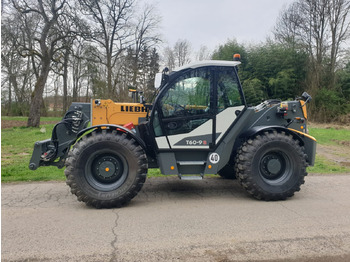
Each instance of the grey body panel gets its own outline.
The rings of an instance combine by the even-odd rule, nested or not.
[[[287,104],[292,109],[287,112],[287,117],[283,117],[276,114],[278,108],[277,104],[259,110],[255,107],[250,107],[242,111],[239,117],[232,123],[227,132],[223,134],[213,150],[199,150],[177,151],[173,155],[172,161],[169,161],[161,155],[170,153],[159,152],[158,156],[160,156],[161,162],[165,159],[165,163],[159,163],[164,166],[177,163],[176,169],[183,174],[215,174],[228,164],[233,153],[248,139],[262,132],[269,132],[273,131],[284,132],[291,135],[296,139],[300,141],[301,147],[302,145],[307,156],[307,161],[310,166],[314,165],[316,150],[316,141],[310,138],[307,134],[303,134],[300,130],[300,126],[304,125],[306,129],[306,123],[298,123],[295,118],[303,115],[299,101],[292,101]],[[185,168],[179,165],[179,159],[184,159],[187,161],[202,161],[203,165],[195,165]],[[220,158],[219,162],[213,164],[209,158],[212,153],[216,153]],[[175,174],[174,170],[168,174]]]

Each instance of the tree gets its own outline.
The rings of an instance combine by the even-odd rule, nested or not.
[[[126,55],[122,63],[121,69],[119,70],[118,81],[120,91],[118,95],[125,101],[128,99],[128,89],[131,88],[143,92],[145,97],[148,101],[152,98],[154,86],[154,82],[155,74],[159,72],[159,55],[155,48],[149,48],[146,46],[142,48],[142,49],[139,55],[139,58],[137,62],[138,66],[138,72],[135,80],[135,75],[133,70],[133,66],[135,62],[135,51],[132,47],[128,48]]]
[[[275,38],[282,43],[290,43],[291,38],[293,43],[298,43],[298,48],[304,48],[309,54],[311,69],[310,74],[312,77],[312,87],[313,91],[326,84],[329,88],[333,89],[335,85],[335,74],[342,46],[350,37],[350,23],[349,19],[350,11],[350,0],[299,0],[293,4],[281,14],[275,29]]]
[[[96,53],[96,59],[100,58],[100,63],[106,67],[107,89],[104,96],[111,98],[115,97],[114,87],[116,86],[113,75],[113,69],[117,64],[123,52],[129,44],[131,33],[129,26],[130,26],[130,22],[133,12],[134,0],[79,0],[84,16],[86,16],[86,24],[90,25],[90,31],[86,33],[86,38],[98,44],[102,49],[102,53]],[[87,20],[90,16],[92,19]]]
[[[336,90],[340,90],[341,95],[345,98],[346,102],[347,100],[350,108],[350,60],[345,66],[345,67],[340,70],[339,69],[336,73],[336,77],[337,81],[336,82],[338,86],[337,86]]]
[[[283,10],[278,17],[277,22],[273,31],[276,40],[279,43],[286,45],[291,48],[296,49],[303,47],[300,38],[301,32],[300,24],[303,24],[303,19],[299,11],[300,7],[298,2],[293,2],[288,8]]]
[[[142,70],[142,74],[140,74],[139,81],[139,86],[137,89],[143,92],[145,97],[147,101],[149,101],[153,98],[154,90],[154,84],[155,74],[159,72],[159,56],[156,49],[154,48],[144,48],[142,51],[141,56],[140,63]]]
[[[327,10],[326,10],[329,21],[329,28],[331,35],[330,60],[328,73],[329,72],[330,77],[329,84],[332,89],[335,87],[335,75],[339,53],[342,43],[349,39],[350,27],[349,17],[350,7],[350,1],[344,0],[332,0],[327,2]]]
[[[253,79],[248,79],[243,82],[243,86],[245,95],[246,101],[248,105],[256,105],[260,103],[264,100],[265,97],[264,92],[264,87],[259,79],[255,78]]]
[[[268,98],[290,99],[300,95],[304,91],[306,75],[305,69],[307,62],[307,57],[304,52],[296,50],[290,47],[271,42],[268,42],[263,45],[249,49],[247,66],[246,69],[249,73],[246,77],[259,79],[265,88],[265,96]]]
[[[87,68],[88,68],[87,62],[88,60],[88,56],[84,56],[84,54],[87,55],[90,53],[85,53],[85,50],[87,50],[89,46],[84,44],[82,40],[78,38],[73,45],[71,58],[72,70],[71,75],[72,73],[72,97],[73,101],[77,101],[78,98],[82,88],[83,84],[82,82],[87,78],[88,78]],[[86,83],[85,85],[87,90],[89,89],[89,85]],[[86,96],[86,91],[85,94]]]
[[[31,105],[28,126],[38,126],[44,103],[42,95],[52,93],[55,97],[55,109],[59,103],[57,99],[63,99],[64,110],[68,107],[71,93],[74,101],[84,94],[86,101],[90,100],[91,95],[101,98],[116,98],[118,94],[122,100],[128,94],[127,90],[129,86],[136,86],[143,90],[148,90],[153,84],[154,72],[159,70],[159,55],[155,48],[160,41],[157,30],[161,19],[155,14],[155,8],[150,5],[145,5],[140,12],[135,12],[135,6],[136,0],[80,0],[76,1],[58,0],[4,0],[2,8],[2,100],[8,112],[13,111],[15,103],[23,102],[19,108],[24,110],[18,114],[28,113],[24,105]],[[30,85],[34,81],[36,85]]]
[[[211,58],[214,60],[223,60],[232,61],[233,59],[233,55],[237,53],[241,55],[241,59],[242,65],[241,63],[240,67],[242,70],[240,70],[240,76],[241,80],[243,80],[249,78],[249,76],[246,77],[245,74],[247,71],[246,67],[248,66],[248,53],[247,48],[243,45],[238,43],[236,39],[231,39],[233,40],[229,40],[224,44],[220,45],[216,50],[214,50]]]
[[[175,56],[174,52],[172,48],[168,46],[167,48],[166,46],[163,52],[163,59],[164,63],[169,70],[172,71],[176,66]]]
[[[66,37],[69,32],[65,32],[64,34],[59,34],[59,21],[64,12],[67,12],[66,7],[66,0],[37,0],[39,1],[21,0],[18,1],[12,0],[13,5],[19,14],[21,14],[21,20],[23,23],[23,33],[22,35],[25,41],[17,43],[17,47],[22,56],[26,57],[30,56],[36,77],[36,81],[32,97],[28,121],[26,126],[38,127],[40,123],[40,110],[42,103],[42,98],[45,86],[51,67],[51,63],[55,55],[60,48],[59,42]]]
[[[188,40],[184,40],[180,39],[175,43],[173,50],[173,51],[175,58],[176,64],[178,67],[182,66],[191,62],[191,45],[189,41]]]
[[[171,71],[177,67],[180,67],[191,62],[191,45],[189,41],[185,40],[179,39],[174,45],[173,47],[168,46],[164,48],[163,53],[163,60],[167,68]]]
[[[318,121],[323,122],[334,120],[338,116],[343,114],[349,112],[350,108],[349,102],[345,98],[342,94],[336,91],[325,88],[321,88],[314,97],[314,102],[318,112],[314,112],[317,116]]]
[[[295,97],[302,92],[298,92],[297,85],[296,86],[297,79],[293,69],[286,69],[277,73],[275,77],[271,77],[269,80],[269,90],[271,94],[270,97],[273,98],[278,98],[282,100],[287,100]]]
[[[118,96],[121,101],[127,101],[128,97],[128,93],[129,88],[131,88],[135,89],[136,87],[137,86],[133,86],[134,70],[135,61],[134,56],[135,58],[134,52],[135,52],[133,48],[129,47],[126,51],[122,61],[121,61],[120,65],[121,65],[119,70],[118,71],[118,77],[117,75],[119,89],[118,87]]]
[[[63,72],[61,75],[63,78],[63,112],[67,112],[66,111],[68,108],[68,73],[69,67],[68,69],[70,57],[73,39],[66,39],[63,41],[63,45],[64,49],[62,50],[63,52],[63,60],[62,62]]]
[[[63,79],[63,113],[67,110],[69,105],[68,96],[69,90],[68,83],[69,73],[71,65],[71,59],[73,51],[74,46],[74,42],[77,41],[81,31],[83,31],[85,27],[78,16],[75,6],[72,6],[72,9],[63,16],[62,16],[59,24],[59,28],[60,32],[72,32],[64,36],[60,42],[61,48],[57,52],[54,59],[56,69],[56,73],[60,75]],[[76,5],[75,1],[74,4]]]
[[[134,60],[133,71],[134,69],[133,76],[133,85],[136,86],[137,82],[138,74],[143,71],[144,64],[140,66],[139,64],[140,58],[141,53],[147,49],[152,47],[156,45],[161,41],[159,35],[158,37],[157,31],[159,26],[160,20],[159,16],[155,14],[154,7],[151,5],[145,5],[142,12],[136,20],[134,36]]]
[[[30,57],[23,58],[17,51],[17,45],[18,37],[21,33],[21,26],[19,22],[18,15],[8,10],[2,14],[1,49],[2,72],[4,75],[2,86],[7,86],[7,96],[5,100],[7,107],[6,111],[9,116],[14,110],[17,115],[25,115],[28,110],[27,104],[30,96],[32,72],[30,64]],[[13,107],[13,101],[20,106]]]
[[[202,45],[196,55],[196,60],[199,61],[206,60],[210,60],[211,56],[211,54],[208,48],[208,47]]]
[[[247,101],[251,104],[255,104],[265,99],[289,99],[298,96],[303,90],[305,79],[305,67],[307,58],[304,53],[285,45],[268,41],[262,45],[245,48],[234,40],[230,40],[225,45],[221,45],[218,49],[214,51],[212,58],[220,60],[232,60],[233,53],[240,53],[242,58],[242,63],[239,67],[239,71],[240,79],[243,84],[244,91],[247,97]]]
[[[340,101],[341,94],[336,81],[336,73],[340,66],[339,62],[343,53],[344,48],[350,37],[350,0],[298,0],[282,13],[276,27],[275,32],[276,39],[280,42],[286,44],[293,42],[293,47],[297,50],[302,50],[307,53],[308,59],[306,84],[308,87],[308,92],[315,98],[320,98],[320,94],[332,97],[333,101]],[[325,120],[325,116],[330,116],[341,111],[332,110],[333,114],[326,114],[318,108],[314,99],[309,107],[312,112],[314,119]],[[332,94],[324,90],[332,90]],[[323,105],[323,109],[327,110],[327,106]],[[333,104],[328,106],[329,110]]]

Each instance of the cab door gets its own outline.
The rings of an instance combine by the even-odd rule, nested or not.
[[[156,106],[154,110],[153,123],[153,128],[155,133],[157,145],[159,149],[208,149],[213,141],[213,120],[215,116],[213,112],[214,105],[213,88],[214,85],[213,70],[207,67],[206,68],[192,69],[182,74],[169,83],[160,94],[156,102]]]

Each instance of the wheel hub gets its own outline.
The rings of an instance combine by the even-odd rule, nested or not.
[[[270,180],[273,180],[278,178],[284,173],[286,165],[285,161],[282,155],[277,153],[267,153],[262,159],[260,167],[260,170],[263,177]]]
[[[120,168],[115,164],[117,163],[110,161],[107,160],[107,161],[100,163],[98,164],[100,164],[97,168],[97,173],[98,171],[99,175],[106,179],[113,177],[114,174],[115,176],[115,172]]]
[[[123,172],[123,166],[119,159],[113,156],[100,156],[93,161],[92,168],[92,173],[95,178],[96,179],[100,182],[105,183],[110,183],[118,180],[121,176]]]
[[[269,160],[267,164],[267,168],[270,173],[274,175],[278,174],[278,173],[281,169],[281,164],[279,160],[280,159],[275,159],[273,158]]]

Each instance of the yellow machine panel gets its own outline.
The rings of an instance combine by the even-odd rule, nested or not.
[[[107,100],[93,100],[92,103],[92,118],[91,116],[92,125],[112,124],[119,125],[124,125],[132,122],[135,126],[138,125],[140,117],[146,117],[147,113],[147,108],[143,104],[137,103],[116,103],[109,99]]]
[[[305,104],[306,104],[305,101],[301,100],[300,99],[300,103],[302,108],[303,114],[305,119],[307,119],[307,110]]]

